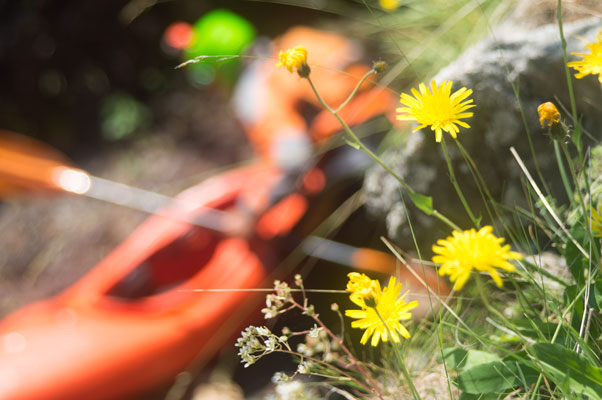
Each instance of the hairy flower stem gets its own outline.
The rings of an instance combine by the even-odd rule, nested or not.
[[[336,110],[333,110],[338,113],[338,112],[347,105],[349,101],[353,98],[361,86],[368,77],[372,74],[376,72],[374,68],[373,68],[365,74],[360,80],[347,98]],[[328,110],[332,113],[334,111],[332,110]]]
[[[349,138],[349,144],[354,147],[363,151],[367,154],[380,165],[401,184],[403,188],[411,194],[417,194],[407,183],[392,170],[375,154],[367,147],[363,143],[340,116],[337,111],[340,107],[336,110],[330,107],[323,99],[315,87],[310,77],[306,77],[313,91],[321,105],[332,114],[338,121]],[[461,230],[458,226],[445,216],[435,209],[433,209],[431,214],[452,228],[452,229]],[[350,100],[350,96],[346,101],[346,102]]]
[[[560,152],[558,141],[554,141],[553,145],[554,145],[555,156],[561,177],[562,182],[564,187],[567,194],[567,198],[572,205],[574,205],[574,199],[571,187],[569,181]]]
[[[559,32],[563,54],[563,64],[564,66],[571,107],[572,118],[578,129],[580,129],[576,103],[570,72],[568,64],[567,47],[567,43],[564,36],[563,26],[562,19],[562,0],[557,0],[557,17]],[[579,153],[579,157],[580,161],[583,160],[582,147],[580,142],[575,144]]]
[[[455,174],[448,151],[445,137],[441,142],[444,155],[450,176],[450,180],[456,191],[460,199],[460,200],[469,216],[471,220],[476,227],[480,229],[480,221],[474,215],[464,196],[462,191],[456,179]]]
[[[489,312],[497,316],[507,327],[513,331],[513,333],[520,337],[522,340],[527,340],[521,335],[513,328],[514,326],[501,312],[492,306],[487,297],[487,293],[485,291],[485,286],[483,282],[479,273],[475,273],[476,277],[477,288],[484,305]]]
[[[421,400],[421,397],[417,390],[409,373],[405,364],[405,362],[399,348],[395,343],[391,343],[395,354],[402,370],[402,372],[409,386],[413,396],[414,400]],[[392,334],[388,325],[378,311],[377,307],[373,307],[373,308],[383,324],[386,330],[389,337],[391,337],[391,341],[393,341]]]
[[[357,370],[366,380],[373,388],[369,390],[376,395],[379,399],[383,399],[382,395],[378,389],[376,382],[374,382],[369,373],[364,369],[359,361],[344,344],[341,338],[336,335],[314,314],[309,316],[338,344],[348,357],[351,362],[351,364],[355,366]],[[307,309],[293,299],[290,299],[291,303],[302,311],[306,311]],[[367,387],[366,385],[362,385],[363,387]]]

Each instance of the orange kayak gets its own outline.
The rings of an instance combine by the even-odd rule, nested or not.
[[[159,215],[152,216],[126,240],[79,282],[58,296],[23,308],[0,322],[1,351],[0,356],[0,399],[111,399],[128,398],[167,382],[174,376],[192,365],[209,359],[235,335],[263,299],[263,294],[255,295],[245,291],[196,292],[185,289],[246,289],[271,286],[265,280],[271,268],[262,261],[270,258],[259,249],[268,248],[243,237],[229,237],[183,221],[192,219],[206,207],[227,211],[235,208],[242,197],[261,198],[280,178],[280,173],[273,167],[260,164],[228,172],[185,191],[177,198],[181,201]]]

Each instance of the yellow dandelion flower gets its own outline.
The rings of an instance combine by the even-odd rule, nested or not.
[[[455,139],[459,130],[458,125],[467,128],[471,127],[461,119],[473,117],[474,113],[465,111],[475,106],[472,99],[467,98],[472,94],[472,90],[464,87],[451,94],[452,81],[443,81],[439,87],[436,82],[432,80],[430,91],[423,82],[419,86],[419,93],[415,88],[410,89],[414,97],[402,92],[400,101],[405,107],[396,108],[396,111],[402,114],[397,116],[397,120],[413,120],[417,121],[419,125],[414,130],[414,132],[427,126],[430,126],[431,130],[436,132],[436,141],[440,142],[442,138],[442,131],[448,132]]]
[[[452,236],[437,241],[437,245],[432,246],[433,252],[437,254],[432,259],[434,263],[441,264],[439,275],[450,275],[450,281],[455,282],[454,289],[459,291],[468,279],[472,270],[488,272],[498,287],[504,285],[496,269],[499,268],[513,273],[515,267],[508,260],[519,260],[523,258],[521,254],[510,250],[510,245],[502,245],[505,238],[499,238],[492,234],[492,226],[485,226],[477,232],[474,228],[463,232],[453,231]]]
[[[362,301],[366,298],[371,298],[375,297],[378,281],[370,279],[367,275],[361,273],[353,272],[348,274],[349,280],[347,284],[346,291],[351,292],[350,297],[354,303],[358,304],[358,301]]]
[[[303,65],[307,63],[307,51],[304,47],[300,46],[294,46],[296,47],[279,52],[278,62],[276,64],[277,67],[284,66],[289,72],[293,73],[293,67],[299,70]]]
[[[598,237],[602,237],[602,217],[598,210],[592,207],[590,207],[591,217],[590,221],[592,232],[593,230],[593,236]]]
[[[590,74],[597,74],[599,82],[602,83],[602,29],[598,34],[595,42],[585,44],[586,48],[590,50],[590,54],[578,53],[570,53],[572,54],[584,58],[581,60],[570,62],[567,65],[577,70],[575,78],[580,79]]]
[[[399,0],[379,0],[379,4],[382,9],[386,11],[392,11],[396,9],[401,6],[401,1]]]
[[[414,308],[419,304],[415,301],[406,303],[404,299],[407,293],[400,297],[402,284],[396,282],[396,277],[391,277],[387,286],[381,291],[380,284],[376,281],[375,298],[374,296],[375,307],[367,307],[362,300],[358,301],[351,299],[354,303],[362,308],[361,310],[354,309],[345,311],[345,315],[356,320],[351,323],[352,328],[366,329],[359,343],[366,344],[371,336],[371,346],[377,346],[380,340],[387,342],[390,336],[392,341],[396,343],[400,343],[400,336],[406,339],[410,337],[410,332],[399,322],[411,319],[411,313],[408,311]]]
[[[537,111],[538,111],[539,119],[542,128],[545,128],[547,121],[547,125],[550,126],[559,122],[560,122],[561,116],[554,104],[550,102],[546,102],[538,106]]]

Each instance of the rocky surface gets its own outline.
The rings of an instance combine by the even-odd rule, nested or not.
[[[547,25],[531,30],[520,29],[516,24],[504,24],[497,29],[492,37],[474,46],[434,77],[435,81],[450,80],[454,82],[452,91],[464,86],[474,90],[474,117],[468,120],[471,129],[461,129],[458,139],[475,161],[494,198],[508,206],[526,205],[521,182],[523,175],[508,149],[513,145],[535,176],[534,160],[529,144],[529,130],[537,162],[547,184],[562,199],[560,176],[556,165],[552,140],[543,134],[538,122],[537,105],[552,100],[558,105],[570,109],[562,52],[557,25]],[[387,164],[418,192],[432,196],[436,208],[464,228],[473,227],[450,181],[441,146],[435,142],[434,133],[427,128],[412,134],[404,147],[391,149],[383,156]],[[375,165],[367,174],[364,185],[369,210],[386,221],[388,233],[399,244],[409,249],[414,248],[407,217],[409,215],[419,242],[428,250],[433,241],[450,233],[449,228],[409,205],[408,214],[403,209],[398,183],[380,167]],[[596,77],[590,76],[580,80],[573,79],[578,111],[585,129],[593,135],[602,135],[602,91]],[[473,178],[458,148],[448,135],[444,134],[458,181],[473,210],[487,221],[485,207]],[[602,26],[602,18],[591,18],[564,25],[568,46],[569,60],[577,58],[569,52],[584,52],[584,43],[578,37],[592,41]],[[559,108],[566,122],[571,124],[569,113]],[[520,95],[520,105],[514,90],[513,84]],[[524,124],[521,109],[524,113]]]

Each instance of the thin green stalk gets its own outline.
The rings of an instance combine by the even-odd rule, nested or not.
[[[378,163],[390,174],[408,191],[412,193],[415,193],[413,189],[400,177],[393,171],[375,154],[367,147],[364,145],[347,124],[340,116],[337,111],[328,106],[319,94],[312,81],[309,77],[307,79],[314,93],[317,97],[322,106],[332,113],[341,125],[348,136],[350,137],[353,144],[370,156],[375,161]]]
[[[502,220],[502,217],[495,206],[495,200],[489,191],[485,182],[481,175],[475,162],[462,145],[459,140],[455,140],[454,142],[462,154],[471,174],[479,192],[486,210],[489,215],[491,221],[495,220],[493,213],[497,215],[498,219]],[[489,202],[493,207],[493,212],[490,207]]]
[[[462,191],[458,184],[451,161],[447,148],[445,137],[441,142],[444,155],[450,176],[450,180],[456,191],[459,197],[461,202],[469,216],[474,225],[478,228],[480,228],[480,221],[474,215],[464,196]]]
[[[577,188],[576,193],[577,194],[579,203],[583,206],[583,200],[578,185],[578,178],[576,170],[574,164],[567,146],[565,142],[561,142],[560,145],[565,157],[574,183]]]
[[[462,231],[462,229],[461,228],[446,217],[435,209],[432,214],[434,216],[440,220],[445,223],[453,229],[458,231]]]
[[[572,117],[577,129],[581,129],[579,126],[579,122],[577,114],[577,109],[573,86],[570,71],[568,65],[567,47],[567,43],[564,36],[562,18],[562,0],[557,0],[557,17],[559,32],[563,54],[563,62],[567,83],[571,108]],[[575,143],[579,153],[579,157],[580,161],[583,160],[582,147],[580,143]]]
[[[443,307],[438,307],[437,313],[439,321],[438,328],[438,342],[444,370],[447,379],[446,380],[449,398],[453,400],[453,396],[451,386],[451,381],[447,367],[443,351],[443,333],[442,318],[443,320],[442,311]],[[408,224],[416,252],[422,268],[424,282],[426,282],[426,277],[422,260],[422,255],[419,247],[417,241],[411,220],[408,213],[404,199],[401,197],[402,204],[407,217]],[[437,290],[438,294],[437,298],[440,304],[442,301],[440,295],[441,291],[439,286],[441,281],[437,278]],[[432,297],[431,292],[427,290],[428,297],[429,301],[430,309],[433,310]],[[387,240],[383,238],[385,245],[390,246]]]
[[[394,352],[402,370],[402,372],[409,386],[413,396],[415,400],[421,400],[421,397],[417,390],[409,373],[405,364],[405,362],[401,353],[398,346],[392,343],[392,345]],[[380,319],[387,332],[388,336],[393,342],[393,336],[388,325],[379,312],[376,306],[372,307]]]
[[[572,191],[569,180],[564,167],[564,164],[561,157],[558,141],[554,140],[553,145],[554,143],[554,149],[557,163],[565,190],[566,191],[568,200],[573,204],[574,200],[572,193]]]
[[[341,109],[345,107],[348,103],[355,95],[360,87],[363,83],[371,74],[375,72],[374,68],[373,68],[369,71],[362,77],[353,90],[344,102],[335,110],[333,111],[338,113]]]
[[[488,311],[495,315],[499,317],[501,316],[502,321],[505,323],[507,322],[506,318],[496,309],[491,305],[487,297],[487,293],[485,291],[484,284],[478,271],[475,275],[476,282],[478,291],[482,301]]]
[[[487,297],[487,293],[485,291],[485,286],[483,282],[479,273],[475,273],[476,277],[477,288],[479,292],[481,298],[487,310],[498,317],[505,324],[518,336],[522,339],[526,341],[524,337],[519,334],[517,330],[513,328],[513,324],[498,310],[492,306]]]

